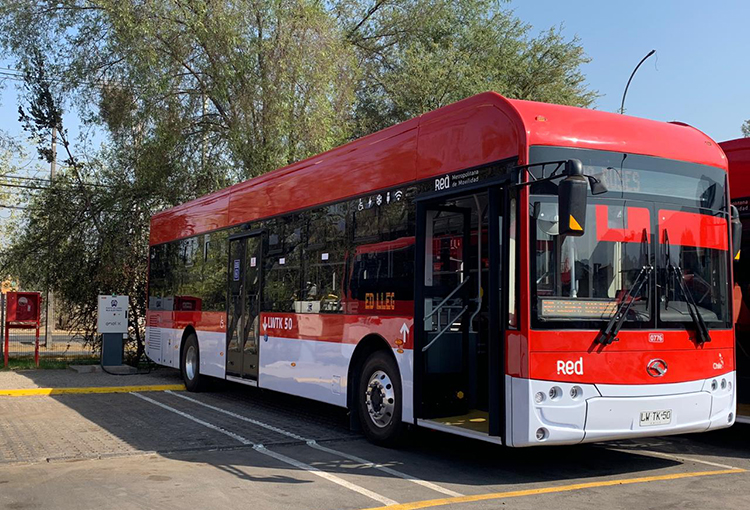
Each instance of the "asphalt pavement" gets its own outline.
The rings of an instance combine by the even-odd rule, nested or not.
[[[589,445],[516,450],[422,429],[412,431],[401,449],[378,448],[348,430],[345,410],[289,396],[231,384],[213,392],[196,394],[180,391],[177,372],[161,368],[151,374],[132,376],[35,371],[0,377],[0,390],[25,381],[29,394],[0,395],[0,509],[51,508],[66,510],[152,508],[313,509],[364,509],[389,507],[393,510],[440,507],[475,509],[503,508],[608,509],[736,509],[750,507],[750,426],[742,425],[714,433]],[[46,394],[32,393],[52,386],[59,391]],[[88,388],[87,392],[66,392],[63,388]]]

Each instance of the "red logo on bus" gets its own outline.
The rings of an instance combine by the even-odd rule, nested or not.
[[[653,377],[662,377],[666,373],[668,368],[667,364],[664,360],[658,359],[654,359],[649,362],[646,370],[649,375]]]

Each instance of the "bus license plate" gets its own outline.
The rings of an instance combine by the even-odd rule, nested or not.
[[[670,408],[669,410],[649,411],[644,411],[640,413],[640,426],[646,426],[665,425],[671,423],[672,411]]]

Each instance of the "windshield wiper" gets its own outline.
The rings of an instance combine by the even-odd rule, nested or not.
[[[636,295],[638,295],[653,270],[653,265],[644,265],[641,269],[630,288],[618,306],[615,313],[597,338],[596,342],[603,345],[608,345],[618,340],[617,336],[634,301]]]
[[[653,266],[649,264],[648,249],[648,235],[646,229],[643,228],[641,246],[641,259],[647,263],[642,267],[622,301],[618,305],[616,311],[595,341],[603,345],[608,345],[618,340],[617,336],[635,299],[635,295],[639,294],[645,282],[649,280],[648,277],[653,270]]]
[[[669,298],[668,294],[670,277],[675,278],[677,284],[685,299],[686,307],[695,326],[697,336],[696,340],[700,345],[711,341],[710,333],[697,304],[692,294],[687,287],[681,266],[672,264],[670,254],[670,245],[667,231],[665,228],[664,237],[664,241],[666,256],[666,266],[667,274],[665,294],[666,298],[665,303],[665,311],[669,305]]]
[[[697,341],[700,345],[711,341],[711,339],[708,328],[696,303],[692,294],[687,287],[682,269],[679,265],[674,265],[670,264],[667,269],[674,277],[677,281],[679,287],[685,299],[687,309],[692,320],[695,325],[697,334]]]

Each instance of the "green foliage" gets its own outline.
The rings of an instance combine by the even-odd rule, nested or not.
[[[46,144],[52,127],[59,131],[60,175],[47,190],[29,192],[27,214],[14,225],[14,244],[2,252],[1,271],[17,274],[27,285],[49,285],[92,339],[97,294],[103,291],[131,295],[131,329],[139,350],[142,346],[149,217],[155,212],[334,147],[342,143],[482,91],[494,90],[510,97],[589,106],[597,95],[587,87],[581,68],[588,61],[578,39],[565,40],[558,27],[537,34],[497,0],[131,0],[0,0],[0,44],[25,72],[25,95],[19,118],[45,161],[53,157]],[[83,120],[106,136],[99,148],[69,140],[64,124],[65,109],[74,106],[83,114]]]
[[[6,368],[0,364],[0,371],[13,371],[22,370],[45,369],[66,369],[71,365],[90,365],[99,363],[99,358],[93,357],[79,358],[72,360],[65,358],[54,358],[42,357],[39,362],[39,366],[37,367],[32,357],[19,358],[13,357],[9,359],[8,367]]]
[[[741,127],[742,136],[745,137],[750,137],[750,120],[746,120]]]
[[[530,36],[531,28],[493,0],[414,0],[404,2],[376,2],[365,17],[361,15],[361,2],[343,2],[342,17],[351,28],[347,35],[356,49],[364,71],[358,86],[356,109],[357,135],[363,135],[481,92],[494,90],[508,97],[590,107],[597,94],[587,88],[581,66],[588,61],[577,38],[565,41],[560,28],[549,30],[535,37]]]

